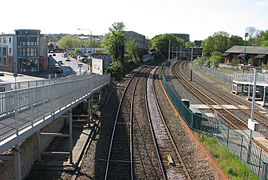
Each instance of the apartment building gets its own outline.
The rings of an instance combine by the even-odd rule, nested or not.
[[[40,34],[40,30],[26,29],[19,29],[15,30],[15,34],[8,34],[0,35],[0,64],[0,71],[4,71],[20,73],[24,73],[33,72],[33,73],[47,70],[48,66],[47,43],[47,37]]]
[[[6,34],[4,35],[0,35],[0,70],[4,71],[13,72],[14,50],[14,43],[15,35],[10,34]]]

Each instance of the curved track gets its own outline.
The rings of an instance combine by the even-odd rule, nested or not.
[[[202,102],[208,106],[212,110],[217,112],[219,117],[221,118],[231,126],[236,129],[241,130],[246,129],[247,125],[247,119],[250,118],[250,110],[244,110],[246,109],[250,109],[248,106],[237,100],[228,96],[222,92],[221,92],[215,88],[193,75],[193,82],[189,81],[190,74],[189,76],[188,71],[190,70],[186,71],[187,67],[187,62],[179,62],[172,66],[172,72],[176,77],[183,85],[187,89]],[[266,118],[260,118],[262,117],[258,111],[254,111],[260,116],[253,119],[259,121],[259,123],[263,125],[262,127],[264,130],[268,128]],[[235,106],[237,110],[230,110],[221,104],[227,104],[225,103]],[[255,141],[255,143],[259,145],[263,149],[268,152],[267,148],[262,146],[261,144]],[[221,108],[216,110],[215,106],[216,105]],[[201,89],[205,89],[205,92],[201,91]],[[245,108],[241,108],[241,104]],[[242,112],[245,115],[241,115]]]

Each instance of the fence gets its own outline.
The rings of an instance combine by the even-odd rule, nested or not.
[[[241,74],[243,73],[235,73],[234,75],[234,79],[235,81],[244,82],[252,82],[253,84],[254,78],[254,74],[245,73]],[[268,84],[268,75],[266,74],[259,74],[258,72],[256,80],[257,85],[258,84]]]
[[[261,179],[268,179],[268,154],[264,152],[258,147],[252,144],[251,148],[251,152],[248,153],[249,142],[247,137],[242,133],[237,130],[232,129],[227,125],[223,122],[215,118],[211,118],[201,115],[201,116],[194,113],[184,104],[180,97],[173,89],[169,84],[165,77],[163,69],[162,74],[162,81],[167,93],[172,101],[174,105],[191,129],[198,131],[206,132],[208,134],[215,137],[221,143],[239,157],[242,161],[246,163],[251,170]]]
[[[93,76],[89,75],[74,76],[61,80],[50,81],[51,84],[49,84],[22,89],[8,91],[0,93],[0,150],[2,153],[1,142],[13,135],[19,135],[19,131],[25,131],[27,128],[36,126],[34,124],[41,121],[39,120],[46,121],[46,117],[53,116],[56,112],[60,112],[68,108],[72,104],[76,102],[81,101],[93,92],[99,89],[110,82],[110,76],[111,75],[107,74],[102,76],[97,75]]]
[[[218,70],[214,70],[210,68],[204,66],[200,66],[200,68],[213,76],[214,76],[230,84],[234,83],[233,82],[234,77],[231,75],[230,75],[217,71]]]
[[[52,84],[53,84],[70,81],[70,80],[81,79],[81,77],[86,76],[97,76],[93,74],[90,75],[86,74],[87,75],[78,76],[70,76],[58,78],[48,79],[32,81],[27,81],[12,83],[2,83],[0,84],[0,88],[2,87],[3,89],[2,91],[0,90],[0,92],[7,91],[18,89],[22,89],[34,87],[47,85]]]

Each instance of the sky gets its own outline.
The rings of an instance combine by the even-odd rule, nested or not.
[[[93,0],[12,0],[3,0],[1,3],[1,17],[0,33],[14,33],[14,29],[40,29],[42,34],[66,33],[71,34],[90,34],[90,30],[93,35],[103,35],[109,31],[109,27],[115,22],[124,22],[127,31],[134,31],[144,35],[149,39],[159,34],[170,33],[183,33],[190,34],[190,41],[205,39],[210,36],[215,32],[224,31],[232,35],[237,35],[243,37],[246,31],[246,27],[252,26],[260,30],[268,30],[268,0]],[[79,28],[85,30],[77,30]]]

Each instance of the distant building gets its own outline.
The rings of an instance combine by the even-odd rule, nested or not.
[[[202,45],[202,40],[195,40],[194,43],[197,47],[201,47]]]
[[[190,42],[190,35],[188,34],[171,34],[173,35],[184,40],[184,42]]]
[[[0,35],[0,70],[3,71],[22,73],[27,72],[38,72],[47,70],[48,66],[48,62],[47,51],[48,51],[47,44],[47,37],[40,34],[40,30],[24,29],[15,30],[15,34],[9,34]]]
[[[13,72],[14,71],[13,66],[14,62],[15,48],[15,35],[11,34],[3,34],[5,35],[0,35],[0,70],[3,71]]]
[[[231,63],[231,62],[234,58],[238,64],[248,64],[248,60],[251,59],[252,59],[253,63],[252,65],[257,66],[264,66],[264,64],[267,64],[268,56],[268,47],[252,46],[233,46],[233,47],[224,52],[222,55],[226,59],[226,63]],[[244,53],[245,52],[246,49],[246,58]],[[245,63],[244,60],[244,56],[245,58]]]
[[[143,50],[146,49],[145,40],[145,36],[133,31],[126,31],[124,32],[127,38],[127,41],[130,41],[135,40],[137,44],[139,50]]]

